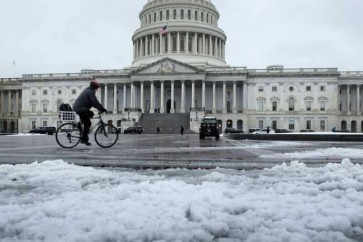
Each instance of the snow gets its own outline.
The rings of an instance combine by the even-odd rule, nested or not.
[[[248,241],[252,242],[267,241],[271,242],[284,241],[302,242],[315,241],[363,241],[363,166],[351,162],[346,157],[340,164],[330,164],[317,168],[310,168],[297,161],[276,166],[271,169],[244,171],[219,169],[209,170],[189,170],[179,169],[138,171],[122,169],[100,169],[78,166],[59,160],[28,164],[10,165],[0,165],[0,241],[163,241]]]
[[[334,148],[317,149],[309,151],[298,152],[282,153],[277,153],[270,155],[263,155],[260,157],[267,158],[290,158],[294,159],[311,158],[313,157],[318,158],[322,157],[335,158],[354,158],[359,159],[363,162],[363,150],[361,149],[338,148],[333,147]]]

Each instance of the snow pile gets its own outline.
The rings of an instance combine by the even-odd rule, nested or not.
[[[361,149],[336,148],[327,148],[323,149],[319,149],[308,151],[297,152],[289,153],[277,153],[270,155],[263,155],[260,157],[267,158],[289,158],[293,159],[312,158],[328,157],[335,158],[342,158],[361,159],[362,162],[363,160],[363,150]]]
[[[290,241],[298,242],[317,241],[363,241],[363,167],[352,163],[346,158],[341,164],[329,164],[321,168],[309,168],[298,162],[293,162],[289,165],[283,164],[270,169],[254,171],[242,171],[218,169],[209,171],[176,169],[155,171],[110,170],[81,167],[68,164],[60,160],[26,165],[0,165],[0,237],[5,241],[168,241]]]

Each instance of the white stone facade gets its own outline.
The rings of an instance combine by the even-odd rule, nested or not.
[[[27,74],[17,79],[0,79],[0,130],[26,132],[35,126],[58,126],[58,109],[61,102],[73,104],[78,95],[94,78],[102,84],[97,96],[109,112],[106,118],[121,128],[137,122],[144,113],[190,113],[191,130],[198,131],[200,119],[205,115],[218,117],[221,129],[232,127],[245,130],[252,128],[263,128],[269,127],[298,131],[302,129],[312,129],[318,131],[328,131],[334,128],[362,132],[363,128],[362,106],[363,102],[363,72],[340,72],[335,68],[286,69],[282,66],[271,66],[261,70],[254,70],[243,67],[231,67],[226,64],[225,57],[226,36],[218,26],[219,13],[211,2],[206,0],[155,0],[147,2],[140,14],[141,26],[135,32],[133,36],[134,59],[131,67],[117,70],[84,70],[79,73],[49,74]],[[160,29],[167,24],[167,33],[160,34]]]

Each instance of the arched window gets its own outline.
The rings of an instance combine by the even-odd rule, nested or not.
[[[169,10],[167,10],[166,13],[166,20],[169,20]]]
[[[294,111],[295,109],[295,101],[293,97],[290,97],[289,100],[288,105],[289,103],[289,111]]]
[[[156,17],[156,12],[154,12],[154,21],[152,22],[156,22],[156,21],[157,15]]]
[[[188,20],[191,20],[191,10],[188,10]]]
[[[183,21],[184,17],[184,10],[182,9],[180,13],[180,17]]]
[[[195,15],[194,16],[196,22],[198,19],[198,11],[195,11]]]
[[[160,21],[163,21],[163,12],[161,10],[159,14],[160,14]]]
[[[173,11],[173,19],[175,20],[177,17],[177,10],[175,8]]]
[[[238,120],[237,123],[237,130],[243,130],[243,120]]]
[[[204,22],[204,12],[201,12],[201,22]]]
[[[352,133],[356,133],[357,131],[357,123],[354,119],[351,123],[351,131]]]

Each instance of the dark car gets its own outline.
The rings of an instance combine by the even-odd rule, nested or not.
[[[142,134],[143,132],[143,128],[138,126],[134,127],[128,127],[128,128],[124,130],[124,134]]]
[[[217,121],[215,117],[204,117],[200,125],[200,130],[199,135],[200,139],[205,139],[205,137],[215,137],[216,140],[219,140],[220,137],[218,127]]]
[[[238,130],[234,128],[226,128],[224,132],[225,133],[245,133],[241,130]]]
[[[315,132],[315,131],[310,129],[306,129],[304,130],[300,130],[300,132],[305,132],[303,133],[308,132]]]
[[[292,132],[286,129],[275,129],[275,133],[290,133]]]
[[[44,134],[52,135],[56,132],[56,128],[54,127],[37,127],[37,128],[30,130],[29,133],[33,133]]]
[[[257,131],[261,131],[263,129],[257,128],[250,128],[249,131],[249,133],[253,133]]]

